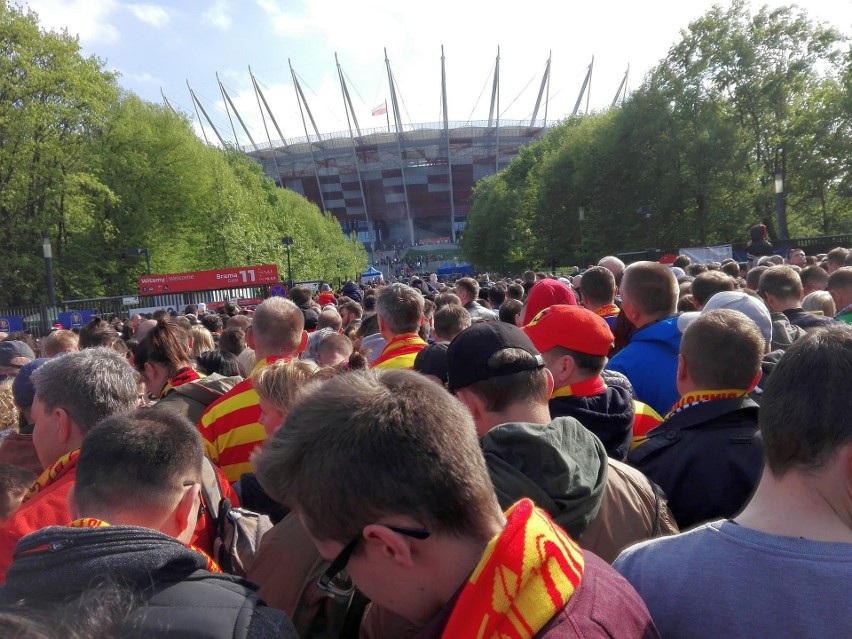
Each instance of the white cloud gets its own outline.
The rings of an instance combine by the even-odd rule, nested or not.
[[[84,46],[115,43],[119,38],[119,29],[108,21],[121,8],[117,0],[27,0],[26,4],[38,14],[41,26],[47,30],[60,31],[66,27],[70,35],[78,36]]]
[[[231,15],[231,8],[229,0],[216,0],[202,15],[202,20],[205,24],[224,31],[229,29],[233,22]]]
[[[146,4],[130,4],[126,7],[138,20],[153,27],[160,28],[164,26],[168,23],[170,18],[168,12],[162,7],[156,5]]]
[[[122,77],[136,84],[143,84],[155,86],[160,86],[164,83],[162,79],[147,72],[135,73],[129,73],[121,72]]]

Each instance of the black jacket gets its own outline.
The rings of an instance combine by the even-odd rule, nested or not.
[[[240,480],[232,485],[239,497],[241,507],[262,514],[268,515],[273,524],[277,524],[289,513],[289,509],[280,504],[269,496],[258,481],[254,473],[246,473],[241,475]]]
[[[42,618],[49,617],[57,605],[64,604],[103,584],[107,586],[118,584],[141,598],[139,604],[124,620],[115,636],[135,638],[226,639],[297,638],[296,632],[285,613],[265,606],[255,593],[256,586],[241,578],[208,572],[206,558],[173,538],[153,530],[130,526],[114,526],[90,528],[52,526],[23,537],[16,545],[13,565],[8,570],[6,583],[0,590],[0,611],[12,604]]]
[[[632,439],[635,405],[629,392],[625,388],[608,386],[603,394],[583,397],[571,395],[552,398],[549,403],[551,417],[573,417],[599,438],[604,445],[608,456],[621,461],[625,459]]]
[[[742,508],[754,489],[762,471],[763,458],[762,447],[757,434],[758,405],[748,397],[712,400],[683,408],[648,433],[648,439],[630,452],[628,462],[640,470],[661,487],[669,499],[669,505],[681,530],[706,521],[733,516]]]
[[[790,323],[803,329],[808,330],[821,327],[834,325],[836,322],[833,318],[827,317],[806,311],[800,307],[783,311],[784,315],[789,319]]]

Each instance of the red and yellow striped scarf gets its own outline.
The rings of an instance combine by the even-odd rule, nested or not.
[[[103,520],[88,517],[90,518],[79,518],[67,524],[70,527],[82,528],[99,527],[107,527],[111,525]],[[191,544],[186,544],[189,549],[202,555],[207,562],[206,571],[213,573],[222,573],[221,569],[211,557],[203,550]]]
[[[575,396],[580,397],[589,397],[603,394],[607,389],[606,383],[599,375],[555,390],[551,395],[551,399],[561,397]]]
[[[387,369],[396,368],[405,368],[409,369],[413,368],[414,363],[417,353],[428,345],[415,333],[401,335],[396,337],[388,343],[378,358],[372,362],[371,368]]]
[[[22,504],[26,502],[54,483],[64,474],[75,467],[80,453],[80,449],[75,449],[64,455],[42,472],[31,487],[27,491],[22,500]]]
[[[595,310],[595,313],[599,316],[605,318],[616,316],[619,314],[620,310],[618,306],[614,304],[608,304]]]
[[[185,367],[180,370],[168,380],[161,393],[160,397],[164,398],[176,387],[202,378],[203,376],[191,367]]]
[[[548,623],[567,603],[580,584],[584,569],[584,559],[578,545],[541,510],[536,508],[531,500],[523,499],[506,511],[507,523],[502,533],[490,541],[482,558],[463,588],[442,635],[443,639],[473,638],[480,639],[530,639]]]

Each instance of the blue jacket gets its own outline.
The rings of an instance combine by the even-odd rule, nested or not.
[[[679,348],[682,334],[677,326],[677,317],[671,317],[653,323],[639,330],[632,335],[627,346],[616,354],[607,365],[608,369],[623,373],[630,381],[639,400],[649,405],[661,415],[665,416],[680,397],[676,384],[676,374]]]

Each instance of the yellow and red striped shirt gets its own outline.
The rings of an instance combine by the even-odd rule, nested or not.
[[[428,345],[415,333],[409,333],[397,336],[387,344],[377,359],[372,362],[371,368],[382,369],[394,369],[399,368],[412,369],[414,365],[414,361],[418,353]]]
[[[242,474],[252,472],[253,466],[250,461],[250,455],[266,438],[265,428],[259,423],[261,413],[259,396],[253,387],[253,377],[264,367],[279,358],[266,358],[258,361],[248,377],[207,407],[199,420],[198,427],[204,439],[206,452],[209,458],[220,467],[230,482],[237,481]]]

